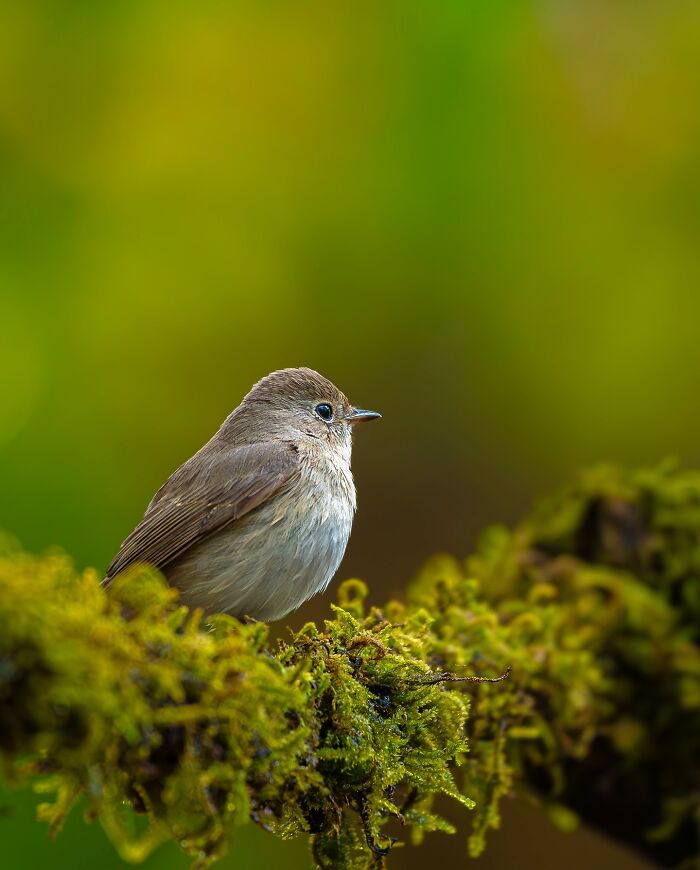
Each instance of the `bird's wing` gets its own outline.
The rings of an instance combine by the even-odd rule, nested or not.
[[[223,527],[255,509],[272,497],[299,474],[299,457],[293,443],[268,442],[223,450],[212,455],[198,454],[175,472],[158,492],[150,504],[142,521],[125,540],[107,570],[103,585],[107,587],[113,578],[134,563],[148,563],[162,570],[186,551]]]

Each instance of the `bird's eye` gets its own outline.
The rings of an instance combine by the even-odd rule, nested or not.
[[[333,410],[330,404],[322,403],[316,406],[315,411],[321,419],[326,422],[330,422],[333,418]]]

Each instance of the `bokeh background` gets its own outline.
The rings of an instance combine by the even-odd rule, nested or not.
[[[255,380],[279,366],[312,365],[336,381],[356,403],[383,411],[383,421],[356,434],[355,464],[360,510],[341,575],[368,579],[375,601],[399,592],[425,557],[441,549],[465,556],[485,524],[516,519],[536,495],[561,482],[582,464],[608,459],[641,465],[673,454],[689,465],[700,463],[700,5],[694,0],[548,0],[401,2],[281,0],[25,0],[0,4],[0,524],[33,550],[60,544],[82,565],[105,566],[163,478],[205,441]],[[559,834],[532,809],[514,805],[478,868],[643,868],[644,864],[591,833]],[[98,865],[105,870],[122,866],[99,828],[74,817],[54,844],[33,821],[34,795],[2,793],[0,831],[5,866],[17,870]],[[252,829],[242,831],[224,868],[307,867],[305,844],[282,844]],[[435,834],[424,847],[395,856],[395,868],[468,864],[463,838]],[[147,869],[187,867],[172,845],[149,860]],[[331,594],[290,618],[294,626],[325,613]]]

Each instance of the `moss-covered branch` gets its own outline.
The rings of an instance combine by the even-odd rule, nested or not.
[[[433,801],[444,793],[470,808],[470,851],[481,851],[487,829],[497,826],[500,800],[516,786],[534,796],[560,824],[570,825],[577,813],[667,863],[699,860],[700,778],[700,475],[666,469],[631,474],[603,468],[583,476],[570,490],[543,506],[512,532],[492,528],[466,567],[449,558],[435,559],[408,590],[406,601],[366,610],[362,583],[344,583],[333,617],[320,629],[310,624],[288,641],[269,645],[265,626],[219,617],[206,623],[183,608],[158,576],[142,568],[117,581],[106,596],[92,571],[78,574],[62,554],[36,558],[9,547],[0,560],[0,751],[7,779],[19,783],[34,779],[56,798],[39,811],[55,830],[81,794],[124,856],[139,860],[164,838],[173,837],[202,867],[226,851],[235,826],[252,820],[280,837],[310,834],[315,861],[321,867],[364,867],[381,862],[395,836],[451,828],[434,810]],[[456,676],[498,676],[511,666],[511,676],[498,683],[468,683]]]

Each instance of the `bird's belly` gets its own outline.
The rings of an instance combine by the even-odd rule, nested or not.
[[[326,588],[337,569],[344,554],[352,525],[353,505],[342,500],[321,497],[307,500],[301,510],[299,498],[290,493],[267,504],[198,545],[166,572],[171,583],[179,588],[185,604],[204,608],[206,612],[227,612],[239,617],[249,616],[264,621],[278,619],[300,606],[306,600]]]

